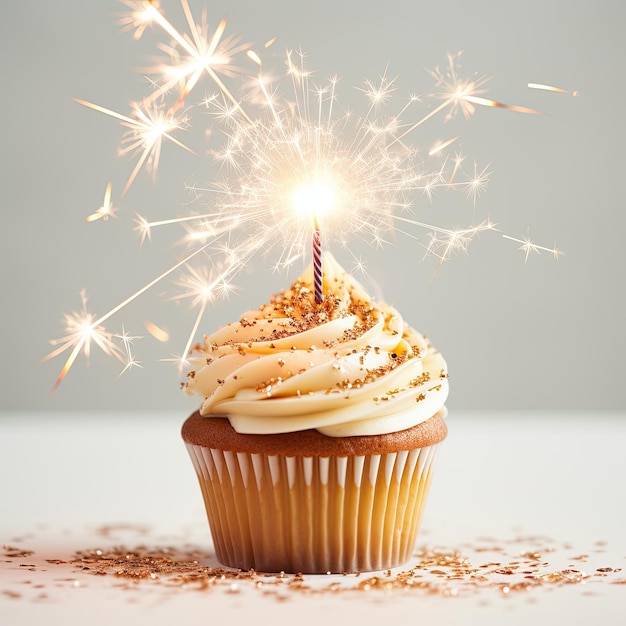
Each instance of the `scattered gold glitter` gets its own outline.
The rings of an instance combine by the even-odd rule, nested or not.
[[[81,566],[82,570],[95,575],[111,575],[136,580],[149,580],[165,582],[169,585],[204,588],[220,586],[228,593],[240,593],[239,581],[252,581],[254,588],[284,599],[277,589],[286,585],[290,591],[315,593],[368,591],[414,590],[451,597],[471,591],[495,588],[504,595],[537,588],[581,584],[592,578],[599,580],[620,572],[621,568],[599,567],[593,575],[574,568],[555,569],[547,562],[542,562],[542,552],[554,552],[552,547],[522,551],[519,555],[524,561],[519,561],[516,556],[506,560],[475,564],[460,550],[424,548],[415,553],[414,563],[408,570],[391,570],[360,578],[356,584],[332,582],[322,588],[309,585],[306,577],[301,574],[290,575],[283,572],[275,575],[262,575],[253,570],[245,571],[202,565],[210,556],[194,549],[186,552],[170,548],[151,549],[140,547],[133,550],[119,547],[107,550],[97,549],[77,553],[70,563]],[[488,548],[477,546],[468,549],[478,554],[483,550],[506,552],[503,548],[492,546]],[[623,579],[609,581],[617,584],[626,584]],[[344,576],[350,581],[354,574]]]
[[[202,587],[227,581],[230,587],[233,580],[254,579],[256,575],[255,571],[245,572],[201,565],[201,560],[206,560],[210,556],[198,550],[181,551],[174,548],[150,548],[143,546],[130,550],[122,546],[106,549],[94,549],[77,552],[69,562],[73,565],[80,566],[82,570],[94,575],[113,575],[124,578],[152,580],[164,579],[174,584],[202,583]]]
[[[9,545],[3,545],[3,552],[4,550],[3,556],[11,558],[23,558],[31,556],[35,553],[30,550],[25,550],[18,548],[13,547]]]
[[[231,569],[209,564],[216,561],[214,555],[195,548],[137,546],[131,549],[121,545],[76,551],[72,556],[60,558],[34,558],[25,563],[6,562],[8,567],[24,567],[33,572],[47,571],[51,566],[66,574],[54,579],[57,587],[83,588],[92,586],[84,576],[113,577],[118,580],[120,588],[132,588],[136,585],[155,585],[174,590],[204,591],[217,588],[225,594],[237,594],[250,589],[279,601],[287,600],[295,594],[341,594],[348,597],[356,593],[374,595],[401,592],[452,597],[489,594],[504,597],[532,591],[560,587],[585,586],[581,593],[589,593],[588,583],[626,585],[621,567],[609,564],[595,564],[586,572],[571,565],[571,545],[542,537],[515,537],[504,540],[483,537],[457,548],[421,547],[405,567],[373,573],[347,573],[343,575],[313,576],[287,573],[269,574]],[[8,598],[16,599],[29,596],[23,589],[33,589],[32,600],[39,601],[48,598],[34,573],[31,580],[20,580],[21,590],[7,589],[1,592]],[[4,545],[5,556],[17,559],[33,557],[34,551]],[[578,560],[587,560],[587,554],[582,552]],[[110,542],[110,528],[104,534]]]

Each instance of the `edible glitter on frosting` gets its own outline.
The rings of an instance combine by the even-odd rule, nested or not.
[[[227,417],[237,432],[251,434],[272,434],[314,429],[331,436],[375,435],[400,431],[425,421],[442,409],[448,393],[447,366],[443,358],[423,336],[405,323],[396,309],[384,303],[374,303],[356,280],[345,272],[329,253],[324,258],[324,300],[319,305],[315,301],[311,267],[285,291],[273,296],[269,303],[245,313],[238,322],[232,323],[205,337],[203,345],[198,345],[184,386],[186,393],[203,396],[200,414]]]

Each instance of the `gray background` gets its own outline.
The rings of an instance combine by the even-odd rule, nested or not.
[[[624,409],[625,316],[623,239],[626,229],[623,195],[626,90],[623,79],[626,3],[617,0],[497,2],[373,2],[351,1],[281,2],[210,2],[210,24],[228,14],[229,30],[258,45],[278,36],[274,49],[301,46],[320,77],[341,74],[341,100],[362,111],[362,101],[354,86],[385,71],[399,76],[396,104],[409,92],[428,92],[433,82],[422,69],[444,63],[446,53],[464,50],[463,71],[490,75],[490,97],[543,110],[543,118],[481,108],[462,133],[463,149],[481,163],[492,162],[493,178],[480,206],[508,233],[523,237],[528,227],[537,243],[556,244],[567,253],[559,262],[533,255],[526,265],[515,245],[496,236],[484,236],[473,244],[467,257],[457,257],[433,277],[433,261],[419,262],[423,252],[407,237],[381,251],[358,249],[366,257],[373,291],[381,293],[442,350],[452,370],[450,408],[477,409]],[[56,394],[48,394],[64,359],[40,364],[51,338],[62,335],[61,313],[80,307],[78,290],[88,288],[90,309],[101,314],[169,265],[175,257],[176,230],[141,248],[132,227],[135,212],[153,216],[174,216],[188,199],[183,183],[212,179],[212,164],[166,144],[156,184],[143,174],[120,204],[119,220],[87,224],[84,218],[101,204],[107,180],[119,192],[133,164],[115,155],[122,131],[114,120],[73,103],[71,97],[80,97],[121,112],[147,92],[146,80],[133,69],[148,63],[156,39],[148,34],[138,44],[117,29],[115,14],[124,8],[116,2],[24,1],[5,4],[0,25],[3,68],[1,202],[2,209],[1,408],[20,409],[177,408],[186,413],[198,403],[179,394],[177,369],[157,360],[181,349],[195,314],[185,306],[163,301],[161,286],[108,323],[111,330],[145,335],[141,321],[148,318],[167,326],[175,339],[165,347],[147,339],[135,346],[144,367],[117,378],[121,365],[94,352],[89,368],[80,360]],[[258,268],[236,280],[241,289],[228,303],[218,303],[207,313],[201,328],[207,332],[258,304],[293,278]],[[546,83],[581,92],[578,97],[529,90],[526,82]],[[444,139],[454,134],[439,121],[428,124],[428,140]],[[173,0],[161,0],[167,16],[182,25],[180,6]],[[415,211],[430,210],[418,199]],[[201,135],[190,140],[202,149]],[[197,15],[202,3],[191,2]]]

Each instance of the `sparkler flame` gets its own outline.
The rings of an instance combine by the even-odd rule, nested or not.
[[[123,332],[114,336],[101,325],[153,286],[180,270],[183,275],[174,282],[183,289],[176,299],[186,298],[198,311],[181,355],[171,359],[181,365],[185,360],[208,304],[234,290],[232,279],[258,253],[277,248],[275,269],[285,269],[308,253],[312,226],[324,231],[324,240],[347,246],[346,233],[375,245],[383,242],[389,233],[403,233],[416,239],[440,264],[457,251],[465,251],[476,235],[496,228],[489,218],[456,230],[419,221],[411,209],[416,195],[430,200],[437,191],[458,190],[471,200],[473,218],[479,196],[489,182],[489,166],[473,165],[469,174],[464,168],[464,155],[447,156],[444,151],[458,141],[459,135],[440,143],[425,154],[408,140],[428,121],[439,116],[446,121],[459,114],[469,120],[478,105],[534,114],[538,111],[485,98],[487,77],[476,76],[468,79],[459,76],[459,55],[449,55],[447,66],[428,71],[435,81],[435,92],[429,98],[439,103],[428,108],[422,96],[410,96],[397,113],[387,113],[397,84],[385,74],[377,81],[368,80],[361,90],[366,100],[366,113],[360,117],[343,109],[338,98],[338,77],[316,85],[301,53],[287,52],[287,73],[292,88],[284,94],[265,76],[261,57],[237,37],[225,36],[225,19],[210,33],[205,12],[197,25],[186,0],[180,0],[188,32],[177,31],[155,1],[122,0],[130,11],[120,19],[123,30],[132,30],[134,39],[139,39],[148,25],[159,27],[172,41],[160,47],[170,59],[147,70],[154,78],[154,91],[140,103],[131,103],[131,114],[124,115],[85,100],[75,99],[78,103],[117,119],[126,130],[119,152],[138,157],[121,195],[125,194],[144,166],[155,176],[164,139],[191,152],[175,135],[189,126],[188,117],[200,104],[188,102],[204,75],[218,90],[200,103],[227,137],[223,146],[211,152],[223,175],[206,189],[195,188],[195,192],[210,197],[211,209],[201,214],[154,221],[138,216],[137,227],[142,244],[156,227],[183,225],[190,252],[99,318],[87,312],[84,294],[82,312],[65,315],[67,335],[52,342],[55,348],[44,360],[71,351],[53,388],[57,388],[81,352],[88,356],[92,342],[125,364],[124,371],[140,365],[130,348],[134,338]],[[259,70],[251,85],[235,95],[223,81],[243,71],[233,60],[244,51]],[[522,245],[524,253],[545,251],[557,256],[559,251],[506,235]],[[94,220],[112,214],[111,188],[108,184],[103,207],[87,219]],[[151,321],[145,328],[157,338],[165,337]],[[414,232],[425,231],[422,240]]]

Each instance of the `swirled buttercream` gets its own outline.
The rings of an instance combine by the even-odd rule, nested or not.
[[[190,372],[184,385],[185,393],[202,395],[201,415],[227,416],[236,432],[250,434],[273,434],[315,429],[329,436],[375,435],[400,431],[424,421],[443,409],[448,391],[447,367],[443,358],[422,335],[403,322],[401,315],[390,305],[373,302],[358,283],[342,269],[329,253],[324,258],[324,300],[320,305],[314,302],[312,269],[304,273],[289,289],[274,296],[270,302],[244,314],[238,322],[232,323],[205,337],[203,345],[196,346]]]

